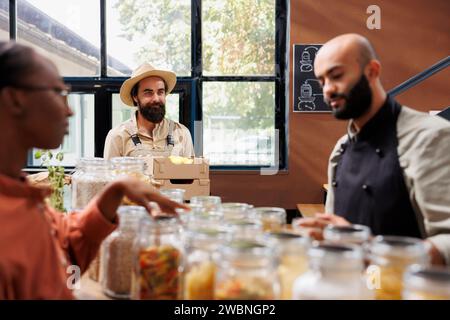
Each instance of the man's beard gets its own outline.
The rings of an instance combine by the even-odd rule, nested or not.
[[[165,105],[163,104],[150,104],[150,103],[143,105],[142,106],[139,100],[138,102],[138,109],[141,115],[147,120],[154,123],[159,123],[164,119],[166,111],[165,109]]]
[[[335,118],[340,119],[354,119],[358,118],[364,114],[368,111],[371,105],[372,101],[372,92],[366,77],[363,72],[360,79],[353,87],[350,91],[348,95],[341,93],[336,93],[331,95],[330,99],[326,99],[325,101],[330,107]],[[344,105],[338,109],[331,108],[331,100],[335,99],[338,98],[344,98]]]

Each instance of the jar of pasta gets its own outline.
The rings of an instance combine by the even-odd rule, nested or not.
[[[176,300],[182,298],[182,276],[184,265],[184,251],[181,236],[181,227],[175,218],[164,216],[153,218],[147,217],[141,220],[139,234],[136,239],[133,251],[136,257],[134,269],[132,276],[132,298],[139,300]]]
[[[418,265],[411,265],[404,274],[403,282],[404,284],[402,296],[404,300],[450,300],[450,267],[425,267]]]
[[[252,211],[255,217],[260,220],[263,226],[264,231],[268,232],[269,231],[278,231],[282,229],[286,223],[286,212],[283,208],[271,207],[260,207],[258,208],[254,208]]]
[[[186,250],[186,260],[184,278],[184,299],[191,300],[210,300],[214,299],[214,283],[216,268],[214,260],[214,256],[217,252],[218,247],[226,240],[226,232],[218,226],[212,227],[213,226],[198,227],[189,229],[184,232],[184,242]]]
[[[279,298],[280,286],[276,270],[276,262],[275,249],[266,243],[249,240],[240,240],[231,240],[219,248],[216,260],[217,270],[215,280],[215,299],[224,300],[271,300]]]
[[[131,277],[134,265],[133,245],[136,237],[140,220],[146,216],[147,212],[145,208],[136,206],[122,206],[118,208],[119,224],[118,228],[105,239],[102,245],[101,263],[102,269],[102,289],[105,294],[113,298],[124,299],[129,299],[131,290]]]
[[[268,233],[266,235],[270,241],[274,241],[277,250],[278,262],[277,270],[281,286],[281,299],[286,300],[292,299],[292,290],[294,281],[301,275],[307,271],[307,253],[310,243],[309,238],[301,236],[299,234],[287,231],[277,231]]]
[[[112,175],[110,165],[108,161],[102,158],[83,158],[78,160],[75,172],[73,173],[71,181],[72,203],[72,210],[79,210],[84,209],[89,202],[98,194],[102,191],[107,184],[112,181]]]
[[[370,260],[371,264],[369,267],[374,277],[373,281],[376,288],[376,298],[379,299],[397,300],[401,299],[403,287],[402,282],[405,270],[410,266],[414,264],[424,265],[428,265],[428,245],[420,239],[397,236],[377,236],[371,241],[370,248]]]
[[[317,242],[312,245],[308,251],[309,266],[308,271],[296,279],[293,286],[293,299],[298,300],[362,300],[373,299],[373,292],[367,287],[367,283],[364,277],[364,257],[362,248],[359,246],[338,244],[325,242],[319,243]]]
[[[262,223],[258,220],[240,219],[231,219],[224,222],[224,226],[229,233],[231,238],[238,239],[256,239],[261,237],[264,235],[263,231],[263,227]]]

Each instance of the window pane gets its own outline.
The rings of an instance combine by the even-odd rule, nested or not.
[[[99,1],[85,0],[68,0],[64,1],[46,0],[18,0],[18,42],[39,48],[42,53],[55,62],[63,76],[94,76],[99,74],[100,64],[99,60],[100,54],[99,46],[100,42],[100,20]]]
[[[94,129],[94,94],[69,94],[69,104],[75,114],[69,120],[69,135],[65,136],[62,146],[54,152],[63,151],[64,155],[64,160],[60,163],[54,160],[53,159],[52,164],[60,164],[64,166],[75,166],[77,159],[84,157],[93,157],[95,153],[94,152],[95,142],[93,137],[95,136]],[[30,165],[35,166],[40,166],[42,162],[40,159],[34,159],[34,154],[36,150],[34,150]]]
[[[130,75],[132,70],[144,62],[148,62],[157,67],[172,70],[179,76],[186,76],[191,74],[191,0],[179,0],[175,1],[159,0],[150,1],[140,0],[107,0],[107,43],[109,56],[120,61],[122,65],[116,65],[113,60],[108,63],[125,75]]]
[[[275,53],[275,0],[237,0],[231,1],[203,0],[202,5],[202,39],[204,75],[274,75]]]
[[[210,159],[211,165],[274,165],[275,153],[275,132],[274,128],[275,120],[275,84],[271,82],[203,82],[203,128],[204,156]]]
[[[0,41],[9,40],[9,0],[0,0]]]
[[[119,94],[113,94],[112,100],[113,106],[113,117],[112,126],[115,127],[119,125],[126,120],[130,119],[131,116],[135,111],[137,109],[123,104],[120,98]],[[179,94],[173,93],[166,97],[166,118],[179,122],[179,109],[180,111],[179,102]]]

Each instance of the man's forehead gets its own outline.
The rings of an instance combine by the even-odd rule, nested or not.
[[[146,78],[145,78],[140,81],[140,85],[143,86],[155,86],[163,88],[165,87],[164,81],[162,78],[155,76],[151,76]]]
[[[356,62],[356,60],[349,50],[345,50],[338,48],[322,48],[325,50],[320,50],[316,56],[314,67],[316,75],[323,75],[332,70],[336,68],[350,66],[352,62]]]

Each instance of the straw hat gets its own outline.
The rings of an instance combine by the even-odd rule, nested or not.
[[[123,102],[124,103],[129,106],[134,106],[132,97],[131,96],[131,91],[135,84],[141,80],[148,77],[155,76],[162,78],[165,82],[167,86],[167,90],[166,94],[168,94],[172,91],[175,86],[176,82],[176,75],[173,71],[163,70],[157,69],[148,63],[144,63],[134,70],[130,78],[125,81],[122,85],[120,91],[120,97]]]

